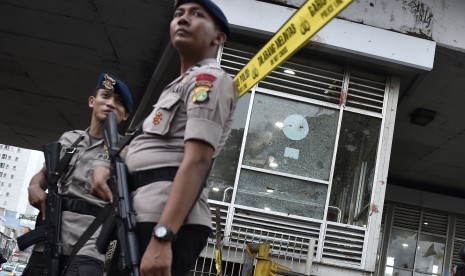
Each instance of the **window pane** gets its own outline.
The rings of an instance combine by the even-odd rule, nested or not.
[[[445,248],[445,238],[422,234],[420,234],[418,245],[418,249],[416,255],[415,265],[416,271],[421,272],[426,272],[430,275],[441,275],[443,268],[443,263]]]
[[[417,233],[410,231],[403,230],[397,229],[392,229],[390,241],[387,256],[387,262],[386,264],[394,267],[408,269],[413,269],[414,262],[417,237]]]
[[[440,275],[444,275],[442,274],[436,274],[426,273],[414,272],[414,276],[431,276]]]
[[[233,119],[232,129],[228,139],[219,156],[217,156],[207,181],[207,186],[209,189],[209,199],[220,201],[231,202],[231,199],[237,168],[243,137],[244,130],[246,122],[250,100],[250,92],[242,96],[237,103]]]
[[[332,186],[327,220],[337,221],[348,224],[366,227],[375,171],[375,167],[378,144],[380,132],[381,120],[382,119],[344,111],[338,144],[338,149]]]
[[[410,271],[403,270],[390,267],[386,267],[384,276],[412,276],[412,272]]]
[[[301,216],[319,219],[323,219],[327,190],[327,185],[321,184],[263,173],[243,169],[241,171],[235,203],[241,205],[272,211]]]
[[[243,164],[280,172],[319,179],[328,180],[329,178],[336,135],[339,111],[324,107],[282,98],[256,93],[247,136],[244,154]]]

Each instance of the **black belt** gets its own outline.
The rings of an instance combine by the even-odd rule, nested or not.
[[[87,202],[83,200],[75,199],[63,199],[62,202],[62,211],[69,211],[81,214],[88,215],[96,217],[103,208],[103,207],[98,206]]]
[[[132,182],[132,191],[134,191],[141,187],[155,182],[162,181],[173,181],[177,172],[178,167],[162,167],[164,168],[159,168],[148,170],[135,172],[130,175]]]

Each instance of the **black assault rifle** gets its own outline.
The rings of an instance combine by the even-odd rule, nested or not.
[[[140,264],[139,247],[137,237],[135,231],[136,224],[135,215],[130,200],[127,177],[127,172],[126,167],[120,155],[121,150],[125,145],[120,146],[120,141],[117,126],[116,114],[113,112],[109,114],[102,127],[105,144],[107,145],[111,162],[109,185],[113,196],[114,214],[107,219],[104,224],[97,242],[98,250],[103,254],[105,253],[111,240],[112,240],[115,234],[120,248],[120,263],[123,270],[130,275],[135,276],[140,276],[139,266]]]
[[[46,200],[46,219],[41,222],[41,213],[39,213],[35,229],[17,238],[18,246],[20,250],[23,250],[30,246],[39,242],[44,242],[45,273],[43,274],[53,276],[59,275],[59,262],[62,249],[61,236],[61,211],[62,199],[58,193],[58,187],[57,183],[60,177],[60,172],[59,172],[61,144],[59,142],[55,142],[43,146],[43,150],[47,169],[48,189]]]

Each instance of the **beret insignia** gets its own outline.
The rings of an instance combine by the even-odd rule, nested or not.
[[[111,91],[114,91],[114,86],[116,83],[116,81],[112,78],[106,74],[104,76],[104,81],[102,83],[103,86],[107,89]]]

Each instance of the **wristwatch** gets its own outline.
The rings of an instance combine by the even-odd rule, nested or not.
[[[166,225],[161,224],[157,224],[154,228],[152,232],[152,235],[159,241],[167,241],[172,242],[174,241],[176,236],[172,230]]]

